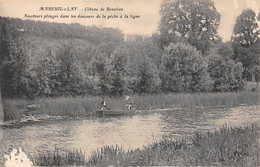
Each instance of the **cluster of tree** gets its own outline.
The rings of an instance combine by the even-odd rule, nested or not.
[[[124,35],[119,30],[107,28],[89,27],[84,27],[78,24],[63,24],[14,19],[0,17],[0,30],[1,78],[2,97],[67,96],[84,95],[104,95],[119,96],[132,93],[144,94],[149,93],[186,92],[235,91],[242,90],[245,84],[244,79],[250,79],[253,75],[254,79],[259,80],[259,31],[256,14],[251,10],[245,10],[237,19],[231,42],[223,43],[217,33],[221,16],[216,10],[212,1],[208,0],[177,0],[173,1],[165,1],[161,7],[161,21],[159,27],[159,33],[152,36],[131,41],[124,41]]]
[[[234,27],[232,39],[233,48],[234,50],[234,54],[233,59],[238,62],[239,61],[243,63],[243,67],[245,68],[243,72],[243,77],[247,79],[248,80],[259,81],[260,58],[260,44],[259,40],[260,34],[260,28],[258,24],[259,24],[260,18],[260,13],[256,13],[249,9],[248,10],[244,10],[242,14],[241,15],[237,17],[236,23]]]
[[[202,63],[206,61],[207,71],[211,79],[207,79],[208,83],[212,82],[212,91],[231,91],[243,89],[244,84],[243,79],[248,80],[259,81],[260,58],[259,60],[260,53],[259,42],[260,29],[259,28],[260,14],[253,11],[254,10],[248,9],[244,10],[241,15],[238,16],[234,27],[231,42],[223,43],[217,32],[220,21],[220,15],[216,10],[214,3],[210,0],[178,0],[172,1],[164,1],[161,7],[161,13],[162,17],[159,27],[159,34],[154,35],[155,41],[163,50],[171,45],[180,43],[187,43],[201,52],[204,60]]]

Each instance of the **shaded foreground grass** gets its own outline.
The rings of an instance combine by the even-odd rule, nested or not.
[[[179,108],[187,108],[196,106],[203,107],[214,107],[223,106],[227,107],[241,105],[239,104],[254,105],[259,105],[259,96],[258,92],[246,92],[232,93],[212,93],[190,94],[180,93],[182,94],[173,94],[143,95],[145,96],[133,95],[132,97],[134,101],[134,107],[139,110],[155,109],[172,108],[176,107]],[[31,114],[37,114],[55,116],[67,116],[71,117],[84,116],[91,115],[92,112],[100,108],[101,97],[59,97],[57,98],[39,98],[32,101],[28,101],[24,99],[4,99],[3,102],[4,107],[5,121],[10,120],[19,120],[26,111],[27,106],[31,104],[36,104],[36,110],[31,112]],[[108,108],[113,109],[123,109],[125,105],[124,97],[112,98],[107,97]]]
[[[80,150],[75,149],[71,151],[72,150],[63,150],[63,151],[56,148],[53,152],[47,152],[46,154],[42,154],[37,158],[33,159],[33,164],[37,164],[37,166],[59,166],[76,165],[81,165],[86,164],[86,161],[84,153]]]
[[[259,140],[259,134],[260,128],[253,124],[251,126],[243,127],[229,127],[225,126],[215,132],[201,133],[196,133],[190,141],[184,139],[177,141],[166,139],[154,143],[144,147],[144,149],[140,149],[125,151],[121,147],[115,146],[106,146],[101,148],[96,151],[92,152],[91,156],[87,159],[84,158],[84,155],[81,151],[77,150],[61,152],[55,150],[53,154],[49,153],[42,154],[37,157],[33,158],[34,165],[47,166],[81,165],[88,166],[107,166],[111,165],[118,166],[191,166],[213,166],[260,166],[259,155],[260,155]]]

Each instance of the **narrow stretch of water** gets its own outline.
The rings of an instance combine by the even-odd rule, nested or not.
[[[214,130],[226,124],[229,125],[247,125],[253,122],[260,123],[260,109],[256,106],[252,106],[248,107],[245,106],[227,109],[201,109],[183,110],[165,111],[149,114],[139,114],[132,116],[104,117],[95,117],[78,119],[56,120],[22,124],[18,126],[2,127],[0,129],[0,160],[3,165],[3,155],[11,152],[13,148],[21,147],[25,153],[34,156],[45,151],[52,151],[56,148],[72,149],[76,148],[80,149],[89,155],[91,151],[95,150],[100,147],[107,145],[117,145],[122,146],[125,150],[131,149],[142,148],[146,145],[160,140],[164,137],[170,137],[174,139],[178,139],[184,137],[189,137],[193,135],[195,131],[200,131],[205,132]]]

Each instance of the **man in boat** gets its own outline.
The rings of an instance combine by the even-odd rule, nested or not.
[[[130,96],[126,96],[126,100],[127,104],[126,105],[127,109],[132,109],[133,107],[133,101],[131,97]]]
[[[105,98],[103,98],[101,105],[101,110],[105,110],[107,106],[107,103]]]

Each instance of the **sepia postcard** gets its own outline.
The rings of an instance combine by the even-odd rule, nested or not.
[[[260,55],[260,25],[259,0],[53,0],[0,0],[0,166],[8,167],[55,166],[260,166],[260,111],[259,107]]]

